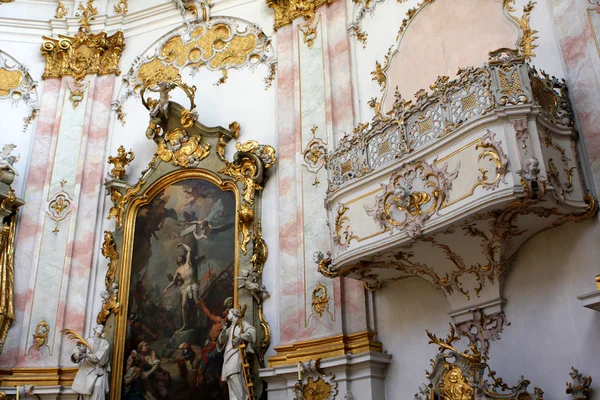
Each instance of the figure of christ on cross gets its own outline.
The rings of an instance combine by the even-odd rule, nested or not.
[[[195,304],[199,304],[200,298],[200,287],[197,281],[197,274],[195,272],[191,262],[191,250],[189,246],[181,242],[177,247],[183,247],[186,252],[185,257],[181,255],[177,257],[177,262],[178,266],[175,275],[167,287],[163,290],[162,295],[166,297],[168,289],[175,285],[180,286],[180,290],[182,297],[181,309],[182,311],[182,326],[177,332],[181,332],[187,329],[188,313],[187,300],[192,298]]]

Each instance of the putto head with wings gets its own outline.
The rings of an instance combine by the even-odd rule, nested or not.
[[[14,168],[14,164],[19,161],[21,155],[11,155],[11,153],[17,146],[13,144],[6,144],[0,152],[0,171],[6,170],[12,172],[18,176],[16,169]]]

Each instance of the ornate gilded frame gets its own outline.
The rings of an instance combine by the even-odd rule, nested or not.
[[[126,183],[125,166],[135,158],[133,152],[125,153],[123,148],[116,157],[109,157],[109,163],[115,165],[110,175],[113,179],[105,183],[113,205],[107,218],[116,220],[115,232],[106,232],[102,252],[109,261],[105,282],[106,292],[111,296],[105,300],[97,322],[105,325],[106,338],[113,344],[113,355],[110,400],[120,399],[122,387],[125,345],[135,226],[139,210],[143,206],[149,204],[158,193],[175,183],[190,179],[200,179],[210,182],[224,191],[232,191],[235,197],[235,241],[234,274],[238,277],[243,269],[254,272],[260,281],[268,252],[266,244],[263,239],[260,220],[261,210],[260,194],[267,179],[266,170],[276,163],[275,150],[270,146],[262,145],[255,141],[236,143],[236,152],[231,162],[225,158],[225,150],[228,142],[239,137],[240,125],[234,121],[227,130],[221,127],[209,128],[198,122],[194,104],[195,87],[189,87],[179,80],[168,82],[148,82],[144,89],[161,92],[161,100],[147,99],[142,102],[151,112],[150,123],[146,133],[157,145],[157,152],[134,186]],[[258,367],[264,365],[264,354],[270,345],[271,335],[269,325],[264,317],[262,305],[251,292],[234,284],[234,305],[246,306],[245,319],[257,328],[256,359],[252,368],[252,376],[256,393],[260,393],[262,385],[258,379]],[[177,87],[185,91],[191,103],[190,110],[168,100],[168,92]]]

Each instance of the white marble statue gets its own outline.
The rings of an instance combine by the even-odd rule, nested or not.
[[[18,176],[16,169],[14,168],[14,164],[20,159],[20,155],[11,155],[11,153],[17,146],[13,144],[6,144],[0,152],[0,171],[5,170],[13,172],[14,174]]]
[[[110,346],[109,341],[102,337],[104,330],[104,325],[98,325],[94,330],[94,335],[86,340],[91,350],[83,344],[79,343],[72,354],[72,360],[79,364],[79,370],[72,384],[72,390],[82,396],[84,400],[104,400],[109,390],[108,371],[110,364]]]
[[[247,346],[246,351],[249,353],[254,353],[253,346],[256,339],[256,330],[252,325],[240,317],[240,311],[237,307],[229,310],[227,317],[228,325],[222,322],[222,329],[217,340],[218,351],[224,350],[224,362],[222,372],[222,380],[227,382],[229,390],[229,400],[248,400],[245,382],[242,369],[242,363],[239,345],[244,341]]]

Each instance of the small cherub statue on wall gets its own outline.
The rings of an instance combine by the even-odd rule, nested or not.
[[[256,272],[252,272],[248,269],[244,269],[240,272],[240,276],[234,279],[242,281],[238,287],[238,289],[244,288],[248,289],[256,301],[261,304],[264,297],[270,297],[270,293],[267,290],[265,286],[259,283],[259,274]]]

